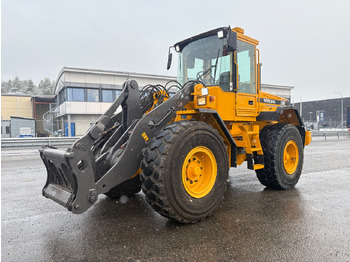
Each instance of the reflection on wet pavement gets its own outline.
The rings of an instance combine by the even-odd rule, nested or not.
[[[304,172],[296,188],[285,191],[269,190],[260,185],[253,172],[248,170],[244,166],[230,171],[230,184],[221,206],[213,216],[203,222],[192,225],[183,225],[166,219],[157,214],[149,207],[142,192],[122,203],[100,195],[97,204],[82,215],[73,215],[57,204],[40,196],[46,177],[46,172],[39,158],[30,159],[2,156],[2,260],[7,261],[350,261],[350,178],[350,139],[341,141],[316,141],[306,148],[305,155]]]

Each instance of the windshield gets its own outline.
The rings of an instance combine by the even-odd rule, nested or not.
[[[220,85],[221,88],[228,91],[231,78],[231,54],[226,51],[225,45],[226,39],[224,38],[220,39],[215,35],[194,41],[185,46],[179,56],[178,81],[182,84],[190,80],[201,80],[206,86],[215,85]]]

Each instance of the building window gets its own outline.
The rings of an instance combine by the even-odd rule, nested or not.
[[[97,89],[87,89],[87,101],[90,102],[99,102],[99,90]]]
[[[115,93],[117,99],[121,93],[121,90],[116,90]]]
[[[5,128],[6,134],[10,134],[10,126],[6,126]]]
[[[64,89],[59,92],[58,101],[55,102],[60,105],[61,104],[66,100],[65,97],[65,89]]]
[[[103,89],[101,91],[102,98],[102,102],[113,102],[114,100],[113,94],[113,90],[109,90]]]
[[[66,89],[67,95],[67,101],[78,101],[83,102],[85,101],[84,96],[84,89],[80,88],[68,88]]]

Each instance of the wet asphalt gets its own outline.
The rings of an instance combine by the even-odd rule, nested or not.
[[[46,180],[46,170],[40,159],[36,150],[2,151],[1,190],[1,261],[202,261],[350,261],[350,138],[339,140],[335,139],[327,141],[319,140],[306,147],[303,174],[295,189],[284,191],[267,190],[258,181],[254,172],[246,169],[245,165],[230,171],[230,183],[224,199],[218,210],[209,219],[193,225],[184,225],[170,221],[154,212],[144,199],[143,192],[123,203],[99,195],[99,200],[91,209],[80,215],[73,215],[57,204],[41,196],[41,190]]]

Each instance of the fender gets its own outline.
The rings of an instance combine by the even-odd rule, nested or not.
[[[218,127],[212,126],[216,129],[220,128],[220,130],[225,139],[229,142],[231,149],[230,151],[231,153],[230,159],[231,167],[237,167],[237,147],[236,143],[232,137],[230,133],[225,124],[216,110],[208,109],[204,109],[200,108],[198,110],[200,114],[207,114],[212,115]]]
[[[257,121],[268,121],[266,120],[278,121],[278,123],[291,124],[295,125],[299,131],[300,134],[304,145],[305,143],[305,139],[306,133],[305,129],[304,124],[301,118],[298,110],[294,107],[278,107],[276,111],[272,112],[261,112],[257,118]]]

